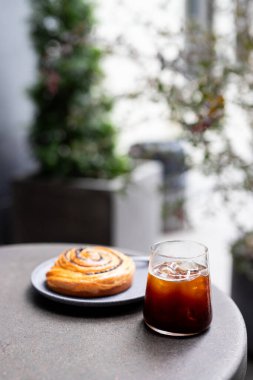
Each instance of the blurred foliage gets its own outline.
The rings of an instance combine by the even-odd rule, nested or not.
[[[234,243],[231,248],[231,251],[234,261],[235,268],[240,272],[245,274],[249,280],[253,281],[253,233],[251,232],[247,232],[241,237],[237,240]]]
[[[115,150],[116,138],[116,129],[108,117],[112,107],[112,99],[104,95],[101,88],[101,81],[103,77],[100,66],[100,62],[104,53],[95,45],[93,31],[95,24],[93,4],[88,0],[31,0],[32,14],[30,22],[32,41],[37,54],[38,72],[37,83],[28,91],[35,105],[34,121],[31,130],[31,141],[34,153],[40,164],[40,175],[52,177],[72,177],[79,176],[97,178],[112,178],[130,171],[130,164],[127,157],[118,155]]]
[[[233,4],[232,16],[234,21],[233,32],[221,34],[215,30],[202,29],[197,25],[187,25],[178,32],[171,32],[170,25],[155,25],[151,22],[146,23],[147,35],[152,37],[154,43],[150,54],[144,57],[140,51],[123,34],[118,40],[118,47],[116,53],[123,54],[131,59],[140,67],[139,88],[127,95],[133,101],[144,97],[165,107],[169,128],[171,121],[176,122],[181,132],[180,137],[184,141],[188,154],[188,161],[191,166],[200,169],[204,174],[212,176],[215,180],[214,190],[218,191],[222,194],[225,206],[230,203],[235,193],[243,192],[253,195],[253,42],[252,13],[249,8],[249,1],[243,0],[236,0]],[[234,119],[230,117],[231,105],[243,111],[246,121],[242,119],[242,125],[235,125]],[[246,124],[248,138],[243,153],[239,143],[234,135],[239,136]],[[238,222],[239,229],[244,227]]]

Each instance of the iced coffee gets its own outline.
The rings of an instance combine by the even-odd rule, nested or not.
[[[163,242],[161,247],[154,245],[154,251],[151,255],[144,306],[144,319],[147,325],[152,329],[162,334],[183,336],[197,334],[207,329],[211,323],[212,315],[210,292],[210,283],[208,265],[207,250],[204,246],[191,242]]]

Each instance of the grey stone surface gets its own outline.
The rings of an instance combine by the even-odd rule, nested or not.
[[[66,245],[44,245],[22,245],[1,247],[0,253],[0,378],[11,380],[21,379],[28,380],[41,379],[45,380],[114,379],[124,380],[129,379],[162,379],[185,380],[198,379],[209,380],[244,379],[246,367],[246,332],[243,320],[239,311],[231,299],[214,287],[213,292],[213,301],[214,317],[211,327],[206,333],[190,338],[173,338],[156,335],[144,327],[141,304],[114,309],[90,310],[57,304],[38,295],[31,289],[30,276],[33,269],[43,261],[57,255]]]

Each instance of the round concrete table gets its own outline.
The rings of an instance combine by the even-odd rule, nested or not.
[[[0,250],[0,378],[11,380],[53,380],[92,380],[159,379],[194,380],[198,379],[209,380],[243,379],[246,371],[246,332],[242,316],[232,300],[214,287],[213,292],[213,321],[210,329],[201,335],[189,338],[174,338],[157,335],[146,328],[143,322],[141,302],[132,305],[103,309],[88,309],[55,303],[38,294],[31,288],[30,277],[32,270],[43,261],[59,254],[67,245],[33,245],[4,246]]]

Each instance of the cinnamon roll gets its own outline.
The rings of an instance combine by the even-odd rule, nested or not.
[[[48,287],[55,292],[66,295],[81,297],[94,297],[107,296],[119,293],[127,289],[131,286],[135,270],[135,264],[131,258],[114,249],[101,246],[88,246],[80,249],[73,248],[61,253],[54,265],[46,274],[46,282]]]

